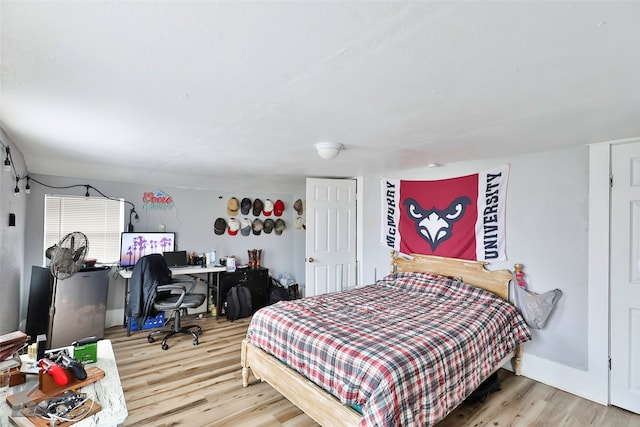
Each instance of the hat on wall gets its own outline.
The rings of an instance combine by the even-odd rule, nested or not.
[[[264,207],[263,202],[259,199],[255,199],[253,203],[253,214],[254,216],[258,216],[262,213],[263,205]]]
[[[252,206],[252,202],[251,199],[245,197],[245,198],[242,199],[240,206],[241,213],[246,216],[249,212]]]
[[[239,206],[239,202],[238,202],[237,198],[233,197],[229,199],[227,206],[227,214],[231,216],[233,216],[237,215]]]
[[[238,231],[240,228],[240,222],[235,218],[231,218],[228,223],[228,234],[231,235],[237,235]]]
[[[266,216],[270,216],[272,213],[274,209],[274,204],[270,199],[266,199],[264,203],[263,212],[264,215]]]
[[[252,225],[252,231],[254,235],[260,235],[262,230],[263,230],[263,222],[259,219],[257,218],[253,220]]]
[[[301,217],[297,217],[295,221],[295,226],[296,230],[301,231],[302,231],[306,228]]]
[[[293,206],[299,216],[303,214],[304,207],[303,209],[303,203],[301,199],[297,199],[294,203],[294,205]]]
[[[226,230],[227,226],[226,220],[223,218],[217,218],[214,223],[214,231],[216,235],[220,235],[224,234],[225,230]]]
[[[275,226],[275,221],[272,219],[266,219],[264,222],[264,231],[266,234],[270,234],[274,228]]]
[[[248,218],[244,218],[241,222],[241,227],[240,231],[243,236],[248,236],[251,232],[252,226],[251,222]]]
[[[274,215],[279,217],[280,216],[281,216],[285,208],[284,204],[281,200],[277,200],[274,204]]]
[[[281,235],[283,231],[286,227],[285,221],[282,219],[278,218],[275,222],[275,224],[274,231],[276,235]]]

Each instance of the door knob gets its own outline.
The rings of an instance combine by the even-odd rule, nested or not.
[[[306,260],[310,263],[314,262],[314,259],[311,257],[310,257]]]

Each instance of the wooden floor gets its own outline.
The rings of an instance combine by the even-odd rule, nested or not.
[[[249,427],[270,426],[308,427],[318,425],[267,384],[258,382],[252,377],[252,385],[246,388],[241,386],[240,344],[246,332],[249,318],[229,323],[226,319],[215,320],[209,316],[186,323],[199,323],[204,330],[199,345],[194,347],[191,337],[184,335],[171,338],[168,351],[161,350],[159,342],[148,344],[146,337],[148,331],[134,332],[128,338],[122,326],[106,330],[105,337],[112,340],[129,414],[126,426],[245,426]],[[461,406],[440,423],[437,427],[523,426],[561,426],[640,427],[640,416],[614,407],[603,406],[523,377],[516,377],[506,370],[500,370],[502,390],[491,394],[485,403]]]

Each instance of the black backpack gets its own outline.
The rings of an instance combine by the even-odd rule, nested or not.
[[[284,288],[279,281],[271,277],[271,282],[269,290],[268,301],[268,305],[270,305],[280,301],[290,301],[290,295],[288,289]]]
[[[236,285],[229,290],[227,294],[227,302],[226,315],[227,319],[231,321],[250,316],[253,312],[251,298],[251,293],[248,287],[241,285]]]
[[[489,394],[501,390],[499,380],[498,373],[496,372],[491,375],[472,392],[467,398],[465,402],[469,404],[473,404],[479,402],[485,402]]]

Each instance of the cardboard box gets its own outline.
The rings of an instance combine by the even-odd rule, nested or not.
[[[93,363],[97,362],[97,343],[90,343],[92,344],[87,344],[73,347],[73,357],[83,363]]]

